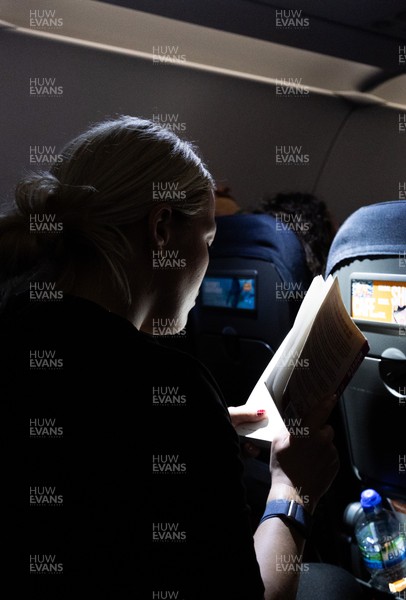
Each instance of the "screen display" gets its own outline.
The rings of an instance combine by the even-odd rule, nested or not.
[[[406,324],[406,281],[380,280],[379,279],[352,279],[351,284],[351,316],[355,319],[376,322],[391,324]]]
[[[200,292],[202,305],[206,307],[212,307],[248,311],[256,311],[256,279],[254,276],[250,277],[234,276],[215,276],[209,275],[204,278]]]

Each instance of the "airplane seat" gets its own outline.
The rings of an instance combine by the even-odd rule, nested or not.
[[[215,239],[210,249],[209,267],[204,278],[196,304],[190,315],[190,326],[193,331],[195,353],[214,375],[222,388],[228,404],[233,406],[244,404],[256,382],[292,325],[295,316],[312,278],[306,264],[304,250],[296,234],[267,214],[238,214],[216,217],[217,231]]]
[[[344,528],[351,532],[351,559],[353,571],[364,581],[368,580],[354,537],[354,521],[351,516],[359,506],[359,495],[364,488],[375,488],[385,500],[386,507],[393,510],[405,528],[406,490],[406,289],[406,201],[396,200],[368,205],[356,210],[339,228],[329,251],[326,273],[338,278],[344,303],[349,313],[369,341],[370,350],[338,401],[350,469],[354,477],[355,497],[346,506],[343,517]]]
[[[340,400],[354,473],[364,486],[375,487],[386,496],[406,498],[406,453],[405,438],[406,410],[406,201],[396,200],[367,205],[354,212],[341,226],[332,243],[327,261],[326,276],[331,273],[338,278],[344,303],[350,314],[369,341],[370,351],[351,381]]]

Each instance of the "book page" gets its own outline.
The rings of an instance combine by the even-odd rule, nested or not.
[[[325,281],[321,275],[314,278],[308,290],[295,319],[293,327],[286,338],[286,346],[282,342],[281,351],[277,351],[274,365],[266,379],[266,384],[269,391],[277,403],[278,407],[281,405],[283,395],[292,372],[296,365],[309,334],[317,314],[319,305],[323,302],[334,280],[331,276]]]
[[[266,386],[265,381],[261,378],[255,387],[255,408],[265,408],[267,412],[267,418],[259,423],[242,423],[236,428],[237,432],[240,436],[255,438],[256,442],[266,447],[279,430],[287,430],[281,415]]]
[[[260,408],[267,408],[268,419],[256,424],[249,423],[240,425],[237,430],[240,435],[247,436],[253,435],[258,440],[268,440],[273,436],[276,429],[284,426],[281,413],[276,406],[281,406],[284,392],[294,366],[294,356],[298,356],[303,347],[317,313],[317,309],[321,300],[326,294],[331,283],[330,278],[327,285],[321,274],[314,278],[298,311],[292,328],[286,336],[259,379],[248,399],[246,404],[256,410]]]
[[[325,283],[322,276],[317,276],[313,280],[300,307],[292,327],[282,342],[261,376],[256,387],[255,386],[246,403],[252,406],[259,406],[257,402],[257,397],[258,389],[260,389],[259,395],[262,395],[262,387],[261,383],[265,382],[267,388],[276,400],[281,400],[293,366],[289,369],[288,367],[289,359],[292,355],[297,355],[302,349],[314,319],[317,313],[317,307],[320,302],[321,291]]]
[[[247,403],[254,408],[266,408],[269,418],[262,424],[247,424],[237,430],[238,434],[264,441],[271,441],[276,431],[284,425],[300,420],[319,402],[326,396],[341,392],[369,349],[366,339],[349,315],[343,303],[337,279],[330,276],[326,281],[320,276],[313,280],[297,315],[294,325],[273,357],[248,398]]]
[[[350,317],[342,301],[338,280],[334,279],[331,289],[321,306],[312,327],[311,333],[308,337],[289,380],[284,393],[285,417],[302,418],[308,414],[310,410],[326,396],[341,391],[341,387],[348,382],[352,372],[360,363],[367,350],[365,337]]]

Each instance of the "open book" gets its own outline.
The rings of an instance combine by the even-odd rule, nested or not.
[[[276,431],[283,427],[292,433],[300,429],[303,419],[315,405],[334,393],[341,394],[370,349],[367,340],[350,316],[343,303],[337,279],[330,275],[326,280],[320,275],[314,278],[301,305],[292,328],[274,355],[249,396],[246,404],[255,409],[267,409],[267,418],[264,422],[244,424],[237,428],[239,435],[249,437],[258,441],[271,442]]]

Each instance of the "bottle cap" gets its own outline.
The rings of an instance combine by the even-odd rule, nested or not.
[[[368,490],[364,490],[361,494],[361,504],[362,508],[372,508],[378,505],[382,502],[382,499],[378,492],[372,489],[366,489]]]

